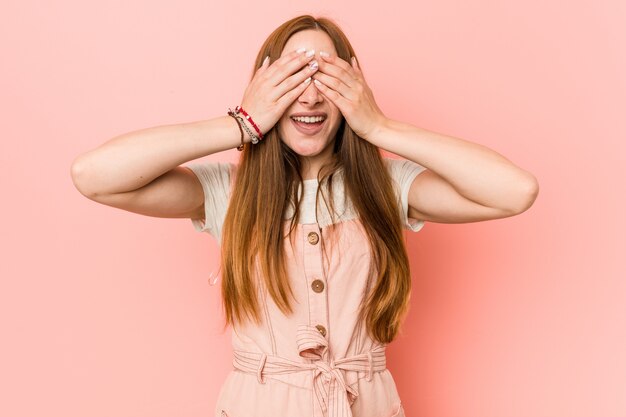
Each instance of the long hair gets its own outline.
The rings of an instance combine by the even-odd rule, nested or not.
[[[254,271],[259,272],[265,287],[279,309],[286,315],[293,313],[290,298],[294,296],[288,279],[284,257],[284,239],[290,236],[298,223],[300,202],[297,188],[303,184],[298,155],[281,141],[275,126],[264,135],[264,140],[256,145],[246,144],[241,154],[223,226],[221,249],[222,283],[221,289],[226,320],[225,327],[237,321],[251,319],[258,324],[261,320]],[[331,161],[323,166],[318,174],[318,198],[324,183],[332,195],[332,181],[342,173],[346,197],[350,199],[368,239],[372,253],[369,278],[375,283],[361,303],[359,317],[366,320],[366,326],[369,336],[382,343],[390,343],[399,332],[401,323],[408,310],[411,287],[409,264],[405,246],[398,200],[393,190],[392,181],[378,148],[357,135],[343,119],[338,129]],[[324,31],[332,39],[338,56],[348,62],[355,53],[346,36],[332,19],[303,15],[283,23],[265,41],[256,58],[253,74],[262,64],[263,59],[269,55],[272,63],[279,58],[288,39],[297,32],[310,29]],[[286,233],[284,215],[290,204],[294,211]],[[331,216],[335,214],[332,196],[329,200]]]

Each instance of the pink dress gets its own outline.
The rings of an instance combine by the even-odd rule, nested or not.
[[[263,287],[259,288],[263,319],[261,325],[237,324],[232,328],[233,367],[220,388],[214,417],[392,417],[405,415],[392,375],[386,367],[385,346],[367,336],[364,322],[357,322],[358,307],[367,288],[370,248],[361,223],[350,202],[346,200],[341,182],[333,184],[333,196],[338,216],[339,236],[335,245],[326,240],[324,254],[321,245],[332,219],[321,199],[316,214],[315,205],[316,180],[305,180],[302,195],[301,217],[293,250],[287,239],[285,245],[289,278],[296,297],[293,314],[287,317],[280,311]],[[188,165],[201,181],[205,195],[206,223],[198,219],[191,219],[196,231],[209,233],[220,242],[222,225],[228,204],[229,192],[237,166],[229,163],[205,162]],[[385,158],[392,176],[407,230],[418,231],[424,226],[424,221],[408,218],[408,191],[413,179],[426,168],[408,160]],[[285,232],[293,214],[290,210],[285,216]]]

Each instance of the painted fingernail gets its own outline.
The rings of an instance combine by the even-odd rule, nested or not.
[[[311,77],[309,77],[305,80],[304,80],[303,84],[306,85],[310,83],[311,81]]]
[[[322,57],[329,57],[330,55],[330,54],[324,51],[320,51],[319,55]]]
[[[317,70],[319,66],[318,61],[316,60],[314,60],[309,63],[309,68],[312,70]]]
[[[297,50],[296,51],[297,53],[301,53],[305,51],[307,49],[304,47],[302,47]]]
[[[308,57],[310,57],[314,55],[315,54],[315,50],[313,49],[312,49],[310,50],[306,53],[307,58]]]

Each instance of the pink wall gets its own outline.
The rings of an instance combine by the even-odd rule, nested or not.
[[[240,101],[260,42],[281,22],[302,12],[330,15],[342,25],[350,37],[381,108],[390,117],[487,145],[536,175],[542,189],[533,207],[523,215],[495,221],[456,225],[428,223],[422,231],[408,236],[414,277],[412,308],[402,336],[388,348],[388,366],[395,377],[409,417],[616,417],[626,415],[626,292],[624,196],[626,65],[626,8],[623,1],[474,1],[384,2],[385,7],[360,1],[321,1],[293,6],[276,1],[231,4],[226,2],[36,2],[31,0],[3,4],[0,11],[2,138],[0,144],[2,203],[0,318],[0,415],[10,417],[195,417],[211,415],[220,384],[231,366],[230,331],[222,335],[218,287],[207,286],[207,275],[216,268],[217,246],[208,235],[195,233],[189,220],[150,218],[96,204],[76,192],[70,177],[70,163],[78,155],[119,134],[144,127],[197,120],[220,115]],[[235,150],[208,159],[236,159]]]

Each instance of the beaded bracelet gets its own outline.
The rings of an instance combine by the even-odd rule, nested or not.
[[[243,127],[246,132],[250,136],[250,140],[254,146],[255,145],[260,142],[258,141],[260,140],[258,136],[254,134],[255,133],[251,130],[243,119],[244,118],[238,115],[240,114],[234,113],[231,115],[238,120],[240,126]]]
[[[246,131],[250,137],[253,144],[257,144],[261,139],[252,131],[250,129],[245,123],[244,119],[241,116],[237,115],[236,117],[239,119],[241,124]]]
[[[241,112],[252,125],[258,134],[259,139],[261,140],[263,139],[263,135],[261,131],[254,121],[253,121],[251,117],[241,106],[237,106],[235,109],[236,114],[237,113]]]
[[[247,133],[251,139],[252,144],[256,144],[260,141],[259,140],[258,136],[252,131],[250,129],[246,124],[243,118],[238,114],[229,109],[229,110],[228,114],[236,119],[240,128],[243,128]]]
[[[235,115],[230,113],[229,111],[228,115],[234,118],[236,122],[240,132],[241,136],[241,146],[240,144],[237,148],[238,151],[243,151],[244,147],[244,135],[243,130],[239,121]]]

